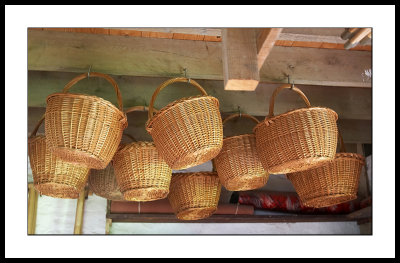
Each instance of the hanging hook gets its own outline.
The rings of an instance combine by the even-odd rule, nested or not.
[[[90,77],[90,73],[92,65],[90,65],[88,71],[87,77],[89,78]]]
[[[291,84],[290,81],[290,75],[287,75],[288,80],[288,84],[292,85],[290,87],[291,91],[292,90],[294,86],[294,82],[293,79]]]
[[[188,79],[188,83],[190,83],[190,78],[187,78],[187,68],[185,68],[183,69],[184,73],[184,77]]]
[[[243,117],[242,116],[241,109],[240,111],[240,106],[238,106],[239,118]]]

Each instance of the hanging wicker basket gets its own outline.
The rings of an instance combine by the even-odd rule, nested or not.
[[[88,178],[90,169],[85,166],[69,163],[64,161],[52,154],[47,147],[46,142],[46,137],[43,135],[36,135],[37,132],[45,117],[43,116],[28,139],[28,151],[33,178],[34,188],[41,193],[39,194],[58,198],[75,199],[79,197],[79,193],[84,189]]]
[[[116,153],[113,159],[113,163],[117,182],[124,196],[124,199],[130,201],[151,201],[166,198],[169,192],[172,170],[162,158],[158,152],[153,142],[138,141],[122,146]],[[143,110],[143,106],[129,108],[126,113],[139,110]]]
[[[358,184],[362,168],[365,163],[365,159],[362,155],[354,153],[347,153],[345,149],[342,137],[339,135],[341,145],[340,152],[336,154],[334,160],[326,162],[319,166],[311,168],[309,170],[287,174],[288,179],[291,181],[300,199],[304,205],[317,208],[326,207],[350,201],[357,198]]]
[[[321,107],[311,107],[310,103],[304,93],[299,89],[291,85],[283,85],[275,90],[270,100],[269,114],[264,121],[257,125],[254,129],[256,139],[258,155],[263,166],[270,174],[285,174],[291,172],[296,172],[309,169],[314,166],[333,159],[336,153],[337,131],[337,122],[338,115],[332,109]],[[306,104],[307,108],[302,108],[290,111],[274,117],[274,101],[277,94],[284,89],[290,89],[299,94]]]
[[[254,190],[263,186],[268,182],[269,175],[262,166],[257,154],[255,134],[244,134],[242,135],[234,136],[223,139],[223,145],[222,149],[218,155],[214,160],[215,166],[222,184],[227,190],[234,191]],[[234,114],[227,117],[223,122],[223,125],[230,120],[240,117],[248,118],[258,124],[259,122],[255,117],[245,114]]]
[[[166,81],[160,85],[154,93],[151,100],[149,108],[149,119],[146,125],[146,129],[151,135],[158,150],[163,158],[172,169],[177,170],[189,168],[206,162],[214,158],[222,148],[223,136],[222,122],[219,110],[219,101],[214,97],[208,96],[205,90],[195,81],[184,78],[175,78]],[[180,99],[169,104],[153,116],[153,108],[154,102],[159,92],[169,85],[178,82],[188,82],[200,91],[203,95]]]
[[[64,88],[62,93],[55,93],[48,96],[47,101],[45,126],[47,142],[49,149],[57,156],[66,161],[78,163],[96,169],[104,169],[108,165],[116,151],[120,142],[123,130],[127,127],[127,121],[126,116],[123,112],[122,98],[116,82],[109,76],[104,74],[93,72],[89,77],[100,77],[105,79],[112,84],[116,92],[119,106],[119,110],[110,102],[95,96],[68,93],[69,89],[79,81],[88,77],[88,74],[81,74],[70,81]]]
[[[194,172],[192,173],[179,173],[173,174],[171,181],[170,190],[168,197],[170,203],[178,219],[183,220],[197,220],[206,218],[212,215],[217,209],[219,199],[221,191],[221,184],[216,172]]]

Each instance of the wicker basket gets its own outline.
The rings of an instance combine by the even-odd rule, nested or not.
[[[179,173],[173,174],[171,181],[170,190],[168,197],[170,203],[178,219],[183,220],[197,220],[209,217],[216,211],[221,191],[221,184],[216,172],[195,172],[193,173]]]
[[[113,159],[113,163],[117,182],[124,196],[124,199],[130,201],[149,201],[166,198],[169,192],[172,170],[160,156],[153,142],[147,142],[141,141],[139,142],[133,142],[123,146],[118,150]],[[143,107],[131,107],[125,112],[127,113],[143,109]]]
[[[174,78],[166,81],[160,85],[154,93],[151,100],[149,108],[149,119],[146,125],[146,129],[151,135],[158,150],[163,158],[172,169],[177,170],[189,168],[203,163],[212,159],[218,154],[222,147],[223,141],[223,134],[222,121],[219,110],[219,101],[214,97],[208,96],[204,89],[195,81],[184,78]],[[180,99],[169,104],[153,116],[153,107],[155,99],[159,92],[167,86],[177,82],[188,82],[201,91],[202,95],[198,96]]]
[[[263,186],[268,182],[269,174],[264,169],[258,157],[256,146],[255,134],[244,134],[242,135],[234,136],[223,139],[223,145],[222,149],[218,155],[214,160],[215,166],[222,184],[227,190],[234,191],[254,190]],[[227,117],[223,122],[223,124],[230,120],[240,117],[244,117],[250,119],[257,124],[260,122],[254,117],[246,114],[234,114]]]
[[[309,169],[314,166],[333,159],[336,153],[337,135],[337,126],[336,122],[338,117],[334,111],[328,108],[318,107],[311,107],[310,103],[304,93],[297,88],[291,85],[283,85],[275,90],[270,100],[269,114],[264,121],[257,125],[254,129],[256,138],[257,150],[260,160],[264,168],[271,174],[285,174],[291,172],[296,172]],[[274,102],[276,95],[283,89],[290,89],[298,93],[305,102],[308,107],[293,110],[274,117]]]
[[[69,163],[62,160],[52,154],[46,146],[46,137],[42,135],[36,135],[37,132],[45,117],[43,116],[28,139],[28,151],[35,189],[43,195],[59,198],[64,198],[75,199],[79,197],[79,193],[84,189],[88,178],[90,169],[85,166]]]
[[[104,74],[93,72],[89,77],[100,77],[105,79],[112,84],[117,94],[119,109],[110,102],[95,96],[68,93],[70,87],[79,81],[86,78],[87,74],[80,75],[71,80],[64,88],[62,93],[55,93],[48,96],[47,101],[45,127],[47,142],[49,149],[57,156],[66,161],[82,164],[95,169],[104,169],[109,164],[119,145],[123,131],[127,126],[127,121],[126,116],[122,111],[123,108],[121,95],[116,82],[109,76]]]
[[[288,179],[291,181],[303,204],[307,206],[318,208],[334,205],[346,202],[357,198],[358,184],[362,168],[365,163],[365,160],[363,156],[355,153],[346,153],[343,141],[339,133],[341,145],[340,152],[336,154],[334,160],[326,162],[320,166],[312,168],[308,170],[294,173],[287,174]]]

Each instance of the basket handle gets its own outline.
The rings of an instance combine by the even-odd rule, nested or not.
[[[35,136],[39,128],[43,122],[45,118],[45,113],[41,118],[37,124],[29,137],[31,138]]]
[[[289,89],[294,91],[299,94],[305,103],[307,107],[311,107],[311,105],[308,99],[304,93],[299,89],[293,85],[289,84],[285,84],[287,85],[283,85],[275,89],[272,96],[270,100],[269,113],[268,118],[270,118],[274,116],[274,104],[275,98],[280,91],[284,89]]]
[[[223,124],[224,124],[230,120],[234,119],[240,117],[238,118],[242,117],[250,119],[256,123],[256,124],[260,123],[258,119],[250,115],[246,114],[240,114],[236,113],[238,114],[233,114],[229,116],[223,120]]]
[[[346,152],[345,145],[343,139],[339,130],[338,128],[338,137],[340,145],[340,152]]]
[[[167,86],[173,83],[180,82],[185,82],[191,84],[197,88],[202,94],[203,95],[207,96],[207,94],[205,90],[195,81],[194,80],[183,77],[180,77],[176,78],[170,79],[162,83],[154,92],[150,102],[148,114],[148,118],[151,119],[153,116],[153,108],[155,100],[160,91],[164,89]]]
[[[68,93],[69,89],[79,81],[88,77],[100,77],[105,79],[113,85],[115,91],[117,96],[118,104],[120,111],[123,111],[123,104],[121,94],[117,84],[115,80],[108,75],[101,73],[96,72],[92,72],[89,74],[85,73],[77,76],[78,77],[73,78],[70,82],[65,85],[62,92],[64,93]]]

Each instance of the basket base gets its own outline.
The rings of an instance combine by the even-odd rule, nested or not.
[[[333,160],[333,158],[325,157],[309,157],[311,158],[306,158],[299,160],[290,161],[283,164],[274,166],[272,167],[267,167],[269,168],[263,167],[271,174],[284,174],[297,172],[307,170],[316,166],[319,165],[323,164],[325,162]]]
[[[180,170],[190,168],[204,163],[216,157],[222,148],[222,143],[221,145],[217,147],[215,146],[205,147],[198,150],[194,152],[188,154],[179,159],[174,163],[169,166],[174,170]]]
[[[93,155],[86,152],[80,151],[82,150],[68,148],[64,147],[58,147],[56,148],[52,148],[51,150],[53,154],[63,160],[63,161],[70,162],[74,164],[87,166],[88,168],[97,169],[105,169],[109,163],[107,163],[104,161]]]
[[[263,173],[265,174],[259,175],[249,174],[223,181],[221,180],[222,185],[228,190],[231,191],[244,191],[257,189],[263,187],[267,182],[269,177],[268,173]]]
[[[75,187],[63,184],[57,183],[43,183],[41,184],[34,184],[35,189],[42,195],[44,195],[57,198],[68,199],[75,199],[79,198],[79,195],[80,191],[75,188]]]
[[[183,211],[176,214],[176,217],[181,220],[197,220],[206,218],[212,215],[217,209],[215,208],[206,207],[204,208],[191,208]]]
[[[169,192],[169,189],[164,188],[148,187],[149,188],[136,189],[132,189],[124,192],[124,199],[127,201],[152,201],[166,198]]]
[[[315,198],[302,203],[306,206],[317,208],[327,207],[347,202],[356,199],[357,197],[356,195],[348,194],[333,194],[335,195],[323,196]]]

